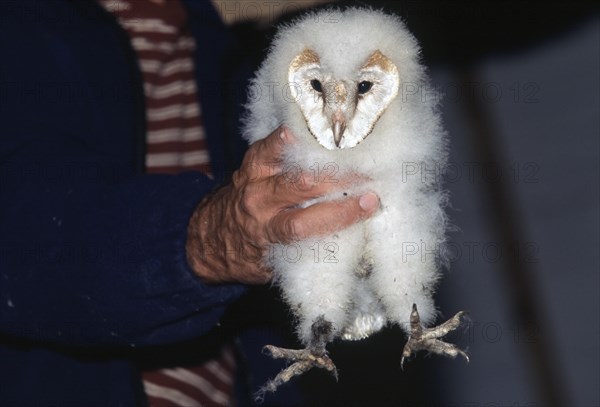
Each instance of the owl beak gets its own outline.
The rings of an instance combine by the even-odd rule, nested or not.
[[[346,126],[345,118],[341,112],[337,112],[334,116],[333,124],[332,128],[334,140],[336,147],[339,147],[343,134],[345,130]]]

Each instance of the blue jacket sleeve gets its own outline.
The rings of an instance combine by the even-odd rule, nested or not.
[[[206,286],[190,271],[185,258],[185,243],[187,222],[194,207],[202,196],[210,190],[211,183],[197,174],[191,173],[178,176],[140,176],[110,184],[86,184],[65,179],[47,181],[28,178],[2,183],[11,191],[2,198],[1,233],[1,251],[0,319],[3,331],[37,340],[65,342],[86,345],[115,343],[153,344],[186,339],[205,333],[217,322],[227,303],[238,296],[243,288],[236,286]]]
[[[175,176],[138,174],[134,164],[137,152],[135,139],[136,89],[123,42],[114,28],[98,16],[80,17],[61,2],[38,2],[29,10],[26,2],[9,4],[19,9],[4,10],[0,46],[3,62],[0,69],[0,332],[34,340],[89,346],[161,344],[189,339],[207,332],[217,323],[227,305],[245,290],[239,285],[205,285],[195,276],[187,264],[185,253],[187,223],[194,208],[203,197],[216,187],[215,182],[198,173],[187,173]]]

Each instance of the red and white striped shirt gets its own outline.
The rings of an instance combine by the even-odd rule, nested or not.
[[[178,0],[170,0],[162,4],[149,0],[102,0],[104,6],[116,16],[119,22],[130,36],[132,46],[137,55],[143,78],[146,104],[147,143],[146,166],[147,172],[156,173],[176,173],[186,170],[197,170],[208,173],[210,158],[205,139],[201,108],[198,101],[193,58],[196,45],[194,39],[187,30],[186,12]]]

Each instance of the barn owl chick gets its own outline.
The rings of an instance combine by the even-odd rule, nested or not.
[[[295,136],[295,141],[284,153],[283,166],[312,173],[321,180],[334,182],[345,173],[362,174],[369,182],[306,202],[302,206],[306,207],[323,200],[334,200],[372,190],[380,197],[380,210],[370,219],[332,235],[302,241],[292,245],[274,245],[266,262],[274,269],[275,280],[296,317],[298,336],[307,349],[291,350],[267,346],[266,350],[275,358],[284,358],[294,362],[266,386],[265,390],[272,391],[279,385],[315,366],[326,369],[337,375],[335,366],[326,353],[326,345],[334,340],[360,340],[368,337],[388,324],[399,324],[409,335],[402,359],[421,349],[453,357],[467,354],[438,338],[460,326],[462,312],[437,328],[424,328],[436,318],[432,295],[438,278],[447,220],[444,211],[446,197],[440,186],[440,177],[447,160],[446,139],[436,107],[437,100],[418,57],[419,49],[416,41],[397,17],[369,9],[353,8],[342,11],[333,9],[307,15],[279,31],[265,61],[252,81],[244,134],[251,144],[284,123]]]

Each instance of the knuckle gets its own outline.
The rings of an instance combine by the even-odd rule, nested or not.
[[[304,226],[303,222],[299,219],[294,217],[290,217],[284,224],[284,232],[288,240],[295,240],[301,236],[303,236],[304,230]]]
[[[262,174],[261,167],[257,160],[250,158],[246,161],[245,161],[240,170],[241,176],[244,181],[249,182],[255,182],[261,178]]]
[[[253,162],[255,159],[257,148],[258,148],[256,143],[252,145],[251,145],[245,154],[241,164],[242,168],[243,168],[247,167],[249,163]]]
[[[300,221],[294,217],[289,216],[284,218],[273,218],[269,223],[264,234],[268,237],[268,241],[272,243],[288,243],[298,239],[302,232],[303,227]]]
[[[310,191],[315,188],[317,184],[313,176],[312,176],[308,174],[302,174],[301,178],[300,176],[299,184],[303,191]]]
[[[247,189],[241,194],[241,196],[239,200],[241,209],[244,213],[248,214],[249,213],[253,213],[258,206],[258,195],[248,192]]]
[[[245,183],[246,178],[241,170],[237,170],[233,173],[231,181],[234,187],[239,188]]]
[[[237,193],[239,205],[246,215],[251,214],[249,215],[258,214],[268,197],[269,196],[264,194],[259,185],[252,183],[245,183],[238,189]]]

